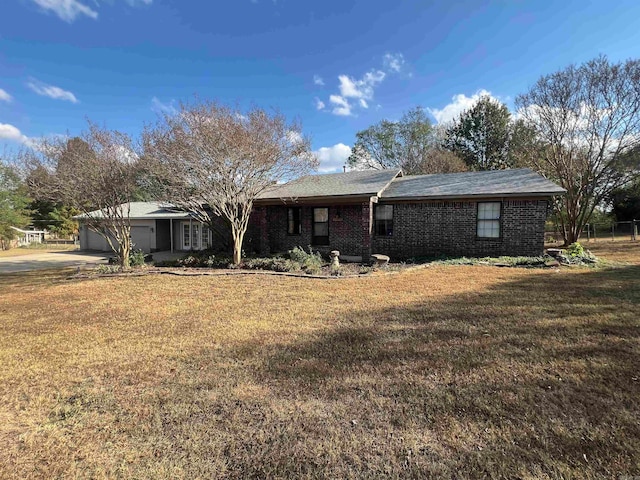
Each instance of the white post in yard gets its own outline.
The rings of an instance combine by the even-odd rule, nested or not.
[[[173,219],[170,219],[170,250],[172,254],[174,250],[173,225]]]

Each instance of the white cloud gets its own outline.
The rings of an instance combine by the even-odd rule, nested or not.
[[[314,75],[313,80],[314,84],[320,86],[324,86],[325,84],[323,78],[318,75]]]
[[[374,88],[386,78],[386,73],[380,70],[373,70],[366,73],[360,80],[356,80],[346,75],[341,75],[338,77],[340,82],[339,87],[341,96],[345,98],[355,98],[367,100],[373,98],[374,92]]]
[[[51,11],[64,21],[71,23],[81,14],[93,19],[97,19],[98,15],[97,11],[94,10],[77,0],[31,0],[46,11]]]
[[[0,139],[7,140],[19,143],[26,144],[30,144],[30,139],[26,135],[22,134],[20,130],[16,127],[12,125],[8,124],[4,124],[0,123]]]
[[[30,79],[26,84],[30,89],[39,95],[48,97],[54,99],[58,100],[69,101],[73,103],[80,103],[76,97],[72,92],[64,90],[61,88],[56,86],[48,85],[34,79]]]
[[[84,0],[31,0],[43,10],[52,12],[64,21],[71,23],[76,20],[79,16],[83,15],[96,20],[98,17],[98,12],[86,4]],[[126,3],[133,7],[141,5],[151,5],[154,0],[126,0]],[[99,0],[93,0],[94,5],[99,5]],[[107,1],[111,4],[111,0]]]
[[[351,154],[351,148],[343,143],[339,143],[331,147],[322,147],[314,152],[317,156],[320,162],[320,165],[318,171],[323,173],[334,172],[342,172],[348,158]]]
[[[400,53],[391,54],[393,53],[386,53],[383,58],[383,64],[385,69],[392,72],[396,72],[396,73],[401,71],[405,63],[404,56]]]
[[[333,114],[341,116],[350,116],[352,112],[352,107],[346,99],[338,95],[330,95],[329,101],[334,105],[332,112]]]
[[[489,91],[482,89],[469,97],[464,94],[459,94],[452,96],[452,102],[441,109],[429,108],[427,109],[436,120],[439,123],[446,123],[455,119],[463,112],[472,108],[479,100],[482,96],[488,96],[494,100],[499,101],[499,99],[491,95]]]
[[[168,104],[161,101],[156,97],[154,96],[151,101],[151,109],[155,112],[161,114],[161,113],[174,114],[178,111],[175,105],[175,101],[171,100]]]
[[[399,53],[392,54],[388,53],[383,56],[383,66],[384,70],[375,68],[368,71],[360,78],[353,77],[346,74],[342,74],[338,76],[339,84],[338,83],[339,94],[330,95],[329,102],[333,105],[331,112],[336,115],[345,116],[352,115],[354,108],[358,108],[365,109],[369,108],[370,101],[374,98],[375,89],[391,74],[400,72],[405,64],[404,56]],[[325,105],[322,101],[316,98],[316,107],[320,104]]]
[[[4,90],[0,88],[0,101],[4,101],[8,103],[12,101],[13,99],[11,95],[7,92]]]
[[[324,109],[326,106],[326,104],[321,100],[317,97],[316,96],[315,101],[316,109],[319,110],[324,110]]]

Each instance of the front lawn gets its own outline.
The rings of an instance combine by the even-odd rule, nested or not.
[[[28,255],[47,253],[65,251],[75,251],[80,249],[77,245],[68,245],[62,244],[58,245],[52,244],[38,244],[37,246],[23,247],[12,248],[7,250],[0,250],[0,258],[7,257],[23,256]]]
[[[60,271],[0,276],[0,478],[519,478],[622,478],[640,474],[640,245],[601,243],[591,250],[600,257],[632,263],[616,268],[576,269],[507,269],[495,267],[438,265],[394,275],[327,281],[301,278],[262,276],[198,277],[149,276],[70,281]]]

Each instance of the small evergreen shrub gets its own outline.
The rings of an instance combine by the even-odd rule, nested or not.
[[[130,266],[134,267],[143,266],[145,263],[145,253],[141,250],[135,250],[130,252],[129,258],[129,262]]]
[[[296,247],[288,252],[290,259],[301,266],[301,270],[309,274],[319,274],[324,263],[323,259],[319,252],[314,253],[310,245],[308,253],[300,247]]]

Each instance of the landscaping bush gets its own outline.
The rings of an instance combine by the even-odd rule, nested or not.
[[[560,263],[576,265],[587,265],[592,266],[598,264],[599,260],[589,250],[585,249],[579,242],[575,242],[567,247],[557,258]]]
[[[324,263],[323,259],[319,252],[314,253],[310,245],[309,248],[309,253],[300,247],[296,247],[288,252],[290,259],[294,262],[299,264],[303,272],[310,274],[319,274]]]
[[[99,274],[110,274],[117,273],[121,272],[121,267],[118,265],[101,264],[96,267],[94,271]]]
[[[256,270],[267,270],[279,272],[293,272],[300,271],[302,268],[299,262],[281,257],[271,257],[267,258],[261,257],[256,258],[250,258],[243,261],[242,267],[247,269]]]
[[[518,256],[514,257],[508,256],[503,256],[499,257],[494,257],[472,258],[467,257],[447,258],[440,257],[432,262],[447,265],[492,265],[520,267],[543,267],[550,258],[551,257],[539,256],[530,257],[524,256]]]
[[[177,260],[175,266],[193,268],[229,268],[231,261],[230,257],[223,255],[215,255],[209,250],[204,250],[200,251],[192,252],[182,258]],[[164,265],[168,267],[173,265]]]
[[[141,250],[136,250],[131,252],[129,256],[129,260],[130,266],[134,267],[143,266],[145,263],[145,253]]]
[[[566,254],[571,257],[575,258],[578,257],[582,257],[585,255],[585,251],[583,247],[579,242],[575,242],[570,245],[566,248]]]

